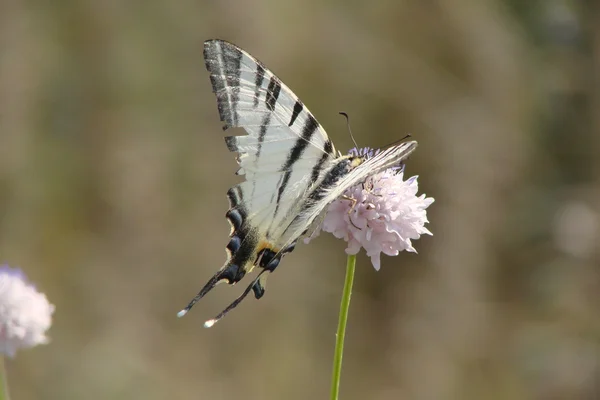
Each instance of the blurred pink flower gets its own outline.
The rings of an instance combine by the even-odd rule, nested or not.
[[[37,291],[35,287],[28,282],[23,272],[18,269],[13,269],[3,264],[0,268],[0,352],[13,358],[18,349],[32,347],[49,342],[45,332],[51,327],[54,306],[49,303],[45,295]]]
[[[375,269],[380,270],[380,253],[393,256],[404,250],[417,253],[410,240],[419,239],[422,234],[433,235],[423,224],[428,223],[426,210],[435,200],[424,195],[417,196],[418,187],[417,175],[403,181],[404,166],[389,169],[370,177],[363,183],[357,185],[346,191],[344,196],[333,202],[328,208],[322,224],[305,242],[309,241],[319,234],[320,228],[347,242],[346,254],[357,254],[362,246],[370,258]],[[377,153],[369,148],[358,151],[354,149],[350,153],[372,156]]]

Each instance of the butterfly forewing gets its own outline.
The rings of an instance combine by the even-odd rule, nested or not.
[[[248,135],[226,137],[228,149],[239,153],[237,160],[240,166],[239,175],[245,175],[246,181],[238,186],[243,194],[244,205],[249,211],[247,218],[261,215],[265,221],[254,220],[246,221],[260,231],[260,235],[269,236],[269,226],[279,225],[290,217],[280,211],[284,202],[303,196],[327,169],[335,158],[335,150],[326,133],[314,117],[293,92],[257,59],[233,44],[220,40],[205,41],[204,54],[206,65],[217,100],[220,117],[227,127],[243,127]]]

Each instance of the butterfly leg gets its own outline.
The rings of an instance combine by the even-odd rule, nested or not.
[[[343,196],[342,194],[342,198],[350,201],[352,205],[348,213],[353,210],[358,200],[353,197],[348,196],[344,194]]]
[[[371,178],[362,183],[363,190],[367,191],[370,194],[374,196],[380,197],[384,197],[383,196],[382,194],[378,194],[374,192],[374,186],[373,182]]]
[[[351,202],[351,206],[349,210],[348,209],[349,222],[355,227],[360,230],[362,229],[357,226],[356,226],[352,220],[351,214],[355,209],[355,207],[357,203],[357,199],[344,195],[342,195],[342,198]]]

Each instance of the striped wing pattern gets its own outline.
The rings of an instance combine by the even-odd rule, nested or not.
[[[317,187],[309,193],[303,206],[287,229],[286,234],[293,237],[301,236],[306,229],[304,225],[306,221],[314,221],[327,207],[332,202],[344,194],[346,190],[357,184],[365,181],[368,177],[391,167],[397,166],[411,154],[417,147],[417,141],[409,141],[388,148],[371,158],[365,160],[358,157],[351,157],[342,159],[334,167],[327,171]],[[361,163],[355,167],[351,166],[358,158]]]
[[[211,326],[237,305],[252,290],[257,298],[263,297],[266,272],[273,272],[284,254],[292,251],[297,240],[325,208],[348,188],[362,181],[372,174],[399,163],[414,150],[417,142],[407,142],[390,148],[367,160],[362,157],[337,155],[334,146],[321,126],[296,95],[276,76],[258,60],[237,46],[222,40],[209,40],[204,43],[204,58],[217,102],[220,119],[225,123],[224,130],[233,127],[242,127],[247,135],[225,137],[228,150],[239,154],[236,159],[240,167],[237,174],[245,176],[245,181],[231,188],[227,194],[231,206],[226,216],[232,226],[225,264],[207,283],[197,295],[179,315],[185,314],[194,304],[219,283],[235,284],[256,266],[263,268],[256,278],[236,300],[219,315],[204,326]]]

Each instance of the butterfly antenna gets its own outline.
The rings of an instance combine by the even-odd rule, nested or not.
[[[349,133],[357,151],[358,151],[358,147],[359,147],[352,133],[350,126],[349,117],[347,113],[343,112],[339,112],[339,114],[344,116],[346,118],[347,126]]]
[[[407,134],[406,136],[398,140],[396,140],[386,145],[381,147],[381,149],[386,149],[395,145],[413,136],[410,135],[412,134]]]
[[[230,311],[239,305],[250,292],[257,283],[262,275],[262,274],[270,270],[263,270],[257,277],[244,291],[241,295],[237,298],[227,307],[213,319],[207,320],[204,324],[204,328],[210,328],[220,320]]]

